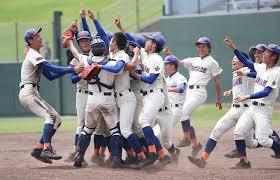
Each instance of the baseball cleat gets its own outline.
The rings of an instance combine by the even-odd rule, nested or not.
[[[270,156],[276,159],[280,159],[280,152],[278,151],[274,151],[274,155],[272,155]]]
[[[199,152],[202,148],[202,144],[200,143],[198,143],[197,147],[192,147],[192,148],[191,156],[193,157],[197,157],[197,156]]]
[[[179,144],[178,142],[177,147],[186,147],[191,145],[191,141],[188,139],[189,140],[185,139],[181,139],[183,140],[179,140]]]
[[[229,152],[224,155],[225,157],[233,159],[231,158],[240,158],[240,155],[237,149],[235,149]]]
[[[112,156],[112,161],[111,166],[113,169],[117,168],[121,168],[122,166],[122,162],[123,164],[121,157],[119,156]]]
[[[84,157],[84,155],[78,152],[77,152],[75,156],[74,163],[73,165],[76,167],[80,168],[81,166],[82,168],[83,162],[85,162]]]
[[[205,160],[201,158],[201,159],[195,157],[189,156],[188,157],[189,161],[193,164],[200,168],[205,168],[206,164],[206,161]]]
[[[74,162],[75,156],[75,152],[73,153],[69,153],[68,157],[63,161],[67,162]]]
[[[178,163],[179,158],[180,154],[180,149],[179,148],[175,148],[175,154],[171,156],[173,162]]]
[[[124,162],[126,165],[131,164],[137,163],[136,162],[138,158],[139,157],[135,156],[128,155],[124,161]]]
[[[45,157],[41,157],[41,153],[43,149],[40,149],[34,148],[31,153],[31,156],[40,161],[46,163],[51,164],[52,163],[51,159]]]
[[[249,161],[247,162],[246,163],[244,159],[241,159],[240,162],[239,162],[233,167],[230,169],[250,169],[251,167],[251,165]]]
[[[172,158],[171,160],[170,156],[166,155],[162,158],[164,159],[160,159],[159,162],[161,164],[164,166],[166,166],[166,165],[171,163],[172,162]]]
[[[91,156],[91,162],[95,163],[101,166],[105,165],[105,154],[97,154],[99,155],[95,155]]]
[[[56,154],[56,152],[52,149],[54,148],[47,148],[49,149],[44,149],[41,153],[41,157],[46,158],[53,160],[58,160],[62,159],[62,156]]]
[[[146,167],[150,165],[154,164],[157,159],[157,157],[155,153],[149,153],[149,156],[144,160],[139,163],[139,166],[142,167]]]

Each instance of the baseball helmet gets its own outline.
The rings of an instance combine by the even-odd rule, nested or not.
[[[106,46],[104,41],[98,37],[97,37],[93,39],[91,43],[91,48],[93,55],[98,56],[103,55],[106,49]]]

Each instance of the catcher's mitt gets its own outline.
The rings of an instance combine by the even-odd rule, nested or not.
[[[63,48],[67,48],[68,44],[67,45],[69,39],[70,40],[71,39],[72,41],[74,36],[73,32],[68,29],[69,30],[67,30],[63,33],[62,40],[62,46]]]
[[[89,81],[93,79],[93,77],[97,75],[100,71],[100,69],[97,64],[92,64],[88,66],[84,68],[85,69],[81,72],[80,77],[85,80]]]

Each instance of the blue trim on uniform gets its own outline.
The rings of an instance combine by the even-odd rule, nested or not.
[[[184,84],[180,84],[178,85],[179,91],[179,93],[183,93],[184,92],[186,87],[186,83],[182,83]]]
[[[126,63],[122,60],[119,60],[114,66],[106,65],[102,65],[102,68],[101,69],[114,73],[118,73],[124,68],[125,64]]]
[[[155,80],[156,80],[159,75],[160,74],[155,74],[151,73],[151,74],[147,76],[143,75],[141,75],[141,80],[140,78],[141,81],[146,83],[153,84]]]
[[[253,62],[245,57],[237,48],[235,51],[234,49],[234,53],[237,57],[244,65],[252,70],[256,70],[254,68],[254,62]]]
[[[235,143],[238,151],[240,155],[240,157],[246,157],[246,143],[244,139],[242,140],[235,140]]]
[[[247,76],[252,78],[256,78],[257,73],[254,71],[249,71],[251,72],[247,73]]]
[[[80,74],[74,73],[73,72],[70,76],[70,78],[73,84],[75,84],[81,80],[80,76],[78,75]]]
[[[250,95],[250,99],[258,99],[264,97],[266,97],[271,93],[272,89],[272,88],[268,86],[269,87],[266,87],[261,91],[251,94]]]
[[[210,138],[209,138],[205,147],[204,151],[209,154],[213,151],[217,143],[218,142],[214,140]]]
[[[40,68],[42,68],[43,71],[46,71],[51,72],[55,74],[57,74],[57,76],[61,76],[68,73],[73,73],[75,72],[75,68],[73,67],[63,67],[54,65],[47,61],[45,61],[43,62],[38,64]]]
[[[97,32],[100,37],[104,42],[108,50],[109,48],[110,41],[106,33],[98,21],[99,20],[94,19],[96,20],[93,20],[93,22],[95,26]]]
[[[51,72],[50,72],[44,68],[42,70],[42,74],[50,81],[51,81],[60,77],[64,75],[65,74],[55,74]]]

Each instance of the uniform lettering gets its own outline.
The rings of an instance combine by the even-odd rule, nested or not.
[[[202,73],[206,73],[207,69],[207,68],[199,66],[192,66],[192,71],[197,71]]]
[[[266,86],[267,82],[267,80],[261,79],[258,75],[255,80],[255,84],[256,83],[264,87]]]
[[[242,77],[237,77],[236,79],[235,77],[232,81],[232,86],[234,86],[242,84]]]

